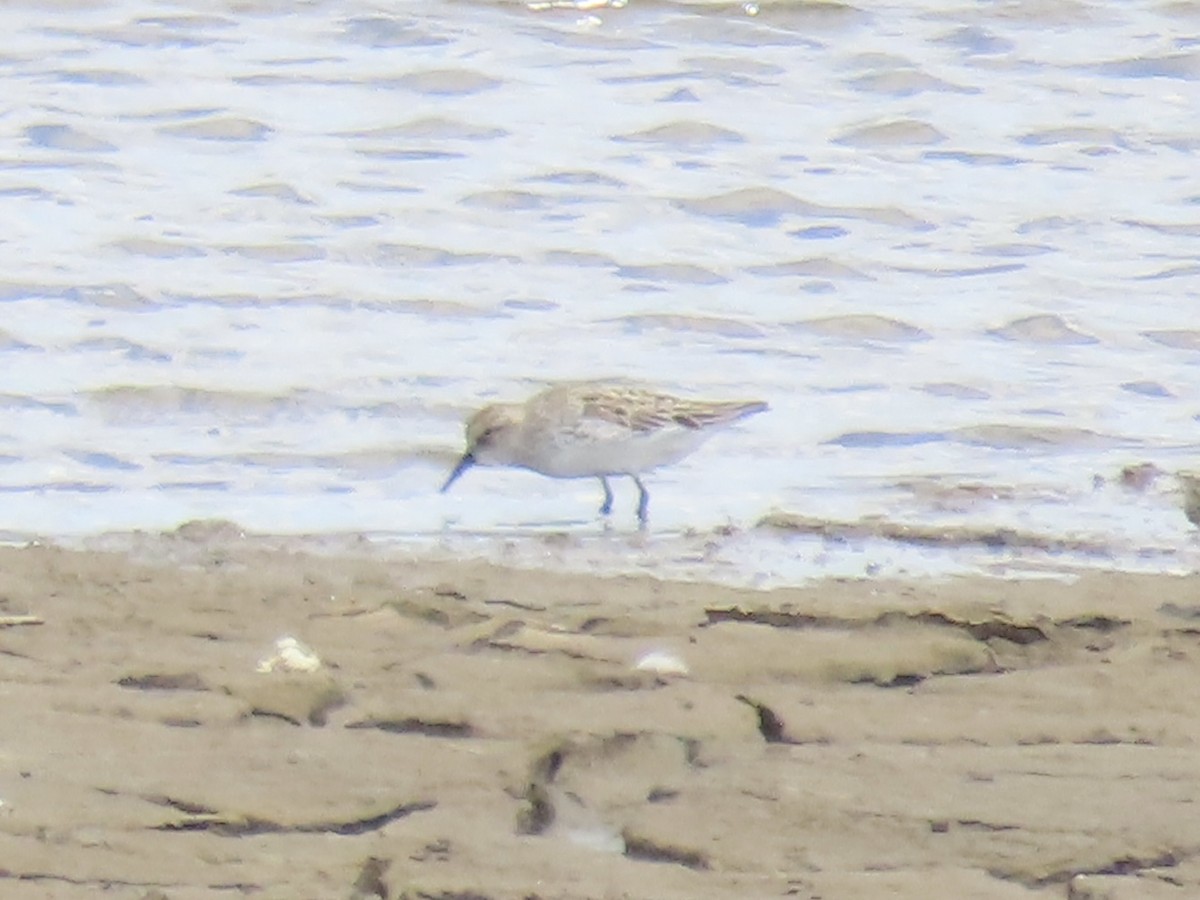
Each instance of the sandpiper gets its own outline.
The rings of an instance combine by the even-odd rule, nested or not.
[[[440,490],[444,493],[472,465],[521,467],[555,478],[597,477],[605,490],[600,514],[610,514],[613,498],[608,476],[627,475],[639,489],[638,521],[646,525],[649,496],[640,474],[677,461],[691,453],[716,430],[768,408],[762,401],[706,401],[685,399],[645,388],[598,382],[560,384],[541,391],[524,402],[492,404],[477,411],[466,422],[466,450]]]

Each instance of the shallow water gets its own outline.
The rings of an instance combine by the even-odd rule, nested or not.
[[[821,573],[936,572],[1011,564],[1013,550],[789,537],[745,529],[773,508],[841,522],[869,516],[936,525],[977,524],[1093,540],[1104,552],[1051,554],[1053,562],[1181,569],[1197,564],[1197,545],[1171,472],[1200,466],[1199,196],[1194,175],[1200,150],[1200,4],[721,4],[643,3],[586,10],[475,3],[152,4],[63,2],[0,7],[7,34],[0,196],[6,212],[0,297],[0,530],[13,537],[167,528],[194,518],[225,518],[262,532],[366,532],[378,539],[559,564],[716,572],[735,580],[790,581]],[[597,484],[475,470],[444,497],[436,492],[461,443],[461,417],[482,401],[520,398],[550,380],[604,376],[640,379],[701,396],[768,399],[772,407],[651,480],[652,540],[629,536],[635,492],[619,483],[613,532],[596,524]],[[1121,467],[1149,460],[1166,473],[1138,491],[1120,485]]]

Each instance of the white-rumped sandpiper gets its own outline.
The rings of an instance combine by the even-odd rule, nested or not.
[[[646,523],[649,495],[639,475],[687,456],[715,431],[745,417],[768,409],[762,401],[708,401],[685,399],[645,388],[598,382],[559,384],[541,391],[523,403],[490,404],[472,415],[466,423],[466,450],[443,485],[443,493],[472,465],[521,467],[555,478],[598,477],[605,492],[600,514],[610,513],[613,497],[608,476],[630,476],[639,489],[638,520]]]

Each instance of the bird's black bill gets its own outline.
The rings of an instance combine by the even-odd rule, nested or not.
[[[460,476],[475,464],[475,460],[472,454],[468,452],[460,459],[439,491],[445,493]]]

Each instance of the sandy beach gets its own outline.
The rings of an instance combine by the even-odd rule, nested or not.
[[[6,898],[553,898],[1176,898],[1200,896],[1200,724],[1194,700],[1200,677],[1200,580],[1097,572],[1068,580],[833,581],[771,592],[632,577],[557,574],[465,561],[306,552],[185,529],[116,553],[40,546],[0,549],[0,668],[0,895]],[[284,637],[296,639],[290,654],[272,656]]]

